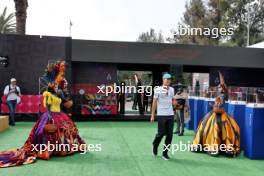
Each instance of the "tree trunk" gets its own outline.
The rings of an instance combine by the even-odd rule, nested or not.
[[[16,16],[16,33],[20,35],[25,35],[26,30],[26,26],[27,10],[28,4],[27,0],[14,0],[15,4],[16,14],[15,12]]]

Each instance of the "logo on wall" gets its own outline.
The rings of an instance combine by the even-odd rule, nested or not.
[[[8,65],[8,56],[0,56],[0,66],[3,67],[7,67]]]
[[[107,78],[108,81],[111,81],[112,79],[112,78],[110,74],[111,73],[108,73]]]

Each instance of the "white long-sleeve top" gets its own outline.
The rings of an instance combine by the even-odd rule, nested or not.
[[[7,96],[7,101],[16,100],[17,100],[18,96],[22,95],[21,94],[20,88],[17,86],[7,85],[4,90],[4,95]],[[13,90],[17,90],[13,92],[11,93],[9,92]]]

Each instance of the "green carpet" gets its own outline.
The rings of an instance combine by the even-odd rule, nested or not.
[[[157,123],[151,124],[147,122],[79,122],[77,124],[81,136],[85,139],[87,143],[94,144],[102,144],[102,152],[91,152],[84,155],[77,154],[65,157],[52,157],[49,161],[37,160],[34,164],[16,167],[0,169],[0,176],[76,176],[85,176],[89,175],[100,176],[135,176],[139,175],[152,176],[170,176],[174,175],[185,176],[202,176],[206,175],[215,176],[219,175],[232,176],[236,175],[243,176],[264,176],[264,161],[260,161],[250,160],[244,157],[242,152],[238,158],[227,158],[222,156],[218,157],[211,157],[204,153],[180,152],[175,153],[170,161],[164,161],[160,156],[161,151],[158,157],[153,157],[151,151],[151,143],[156,132]],[[17,125],[0,134],[0,151],[21,147],[30,131],[33,123],[25,122],[18,122]],[[192,140],[194,133],[188,130],[183,137],[174,136],[173,143],[179,143],[179,141],[186,143]]]

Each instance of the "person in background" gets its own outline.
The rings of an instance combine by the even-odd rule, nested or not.
[[[133,94],[133,101],[132,110],[137,110],[137,106],[138,102],[137,98],[137,94],[135,91]],[[133,78],[134,82],[135,82],[135,86],[137,86],[138,80],[137,74],[135,74]]]
[[[168,155],[168,150],[170,147],[172,141],[173,135],[174,116],[173,105],[175,104],[174,97],[174,89],[170,86],[171,84],[171,78],[172,78],[170,74],[167,73],[163,75],[163,85],[156,88],[155,87],[154,94],[152,108],[151,118],[150,120],[152,124],[154,121],[156,109],[157,109],[158,131],[152,144],[153,146],[153,155],[157,157],[158,151],[158,147],[164,135],[166,137],[163,151],[163,155],[162,155],[164,160],[169,160],[170,158]]]
[[[149,95],[146,93],[148,92],[147,87],[144,88],[143,101],[143,108],[145,113],[147,113],[148,109],[148,107]]]
[[[152,112],[152,107],[154,96],[154,91],[156,87],[160,86],[160,84],[158,80],[156,80],[158,79],[154,80],[152,87],[152,95],[151,93],[152,97],[151,95],[150,105],[151,104],[150,108],[150,112]]]
[[[183,136],[184,134],[184,111],[185,109],[188,96],[185,92],[184,92],[182,87],[179,87],[177,92],[175,96],[173,97],[176,99],[175,112],[177,127],[175,133],[176,134],[178,134],[178,136]]]
[[[196,80],[195,87],[195,96],[200,96],[200,84],[199,80]]]
[[[20,101],[21,92],[19,87],[18,87],[16,83],[17,83],[15,78],[12,78],[10,81],[10,85],[7,85],[4,90],[4,95],[7,96],[7,103],[9,110],[10,114],[9,121],[9,125],[14,126],[15,126],[15,119],[16,105],[21,102]]]
[[[121,91],[119,94],[120,109],[120,114],[125,114],[125,110],[126,96],[125,92],[123,92]],[[123,81],[121,82],[122,90],[126,90],[125,89],[126,83]]]
[[[142,94],[139,90],[142,85],[142,81],[140,77],[136,74],[135,76],[136,88],[136,95],[137,99],[136,97],[138,107],[139,109],[139,113],[140,115],[144,115],[143,102],[143,92]]]

